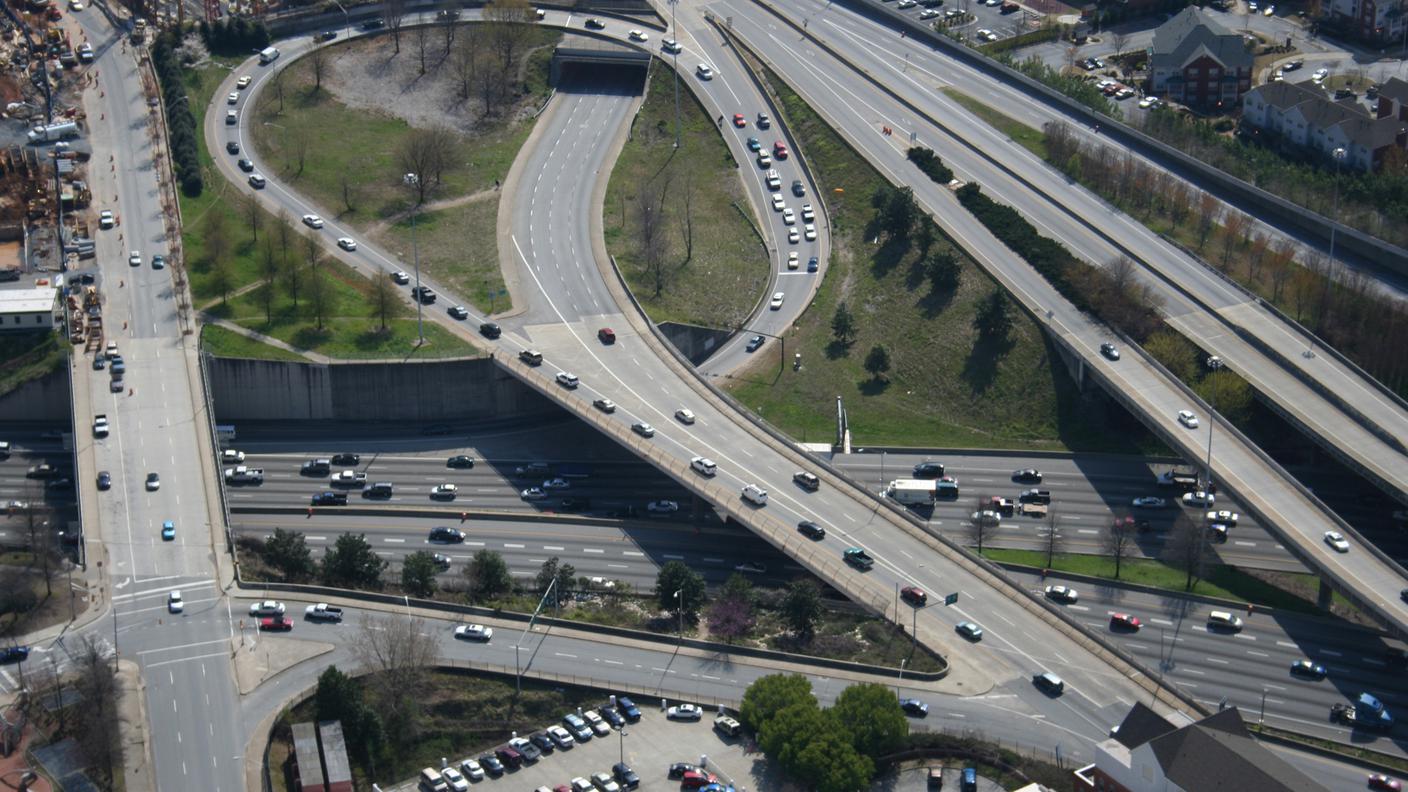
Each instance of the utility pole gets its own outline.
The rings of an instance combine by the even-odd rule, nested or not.
[[[677,151],[681,144],[681,123],[679,89],[679,76],[678,57],[680,46],[677,38],[675,38],[675,46],[672,51],[674,78],[675,134],[674,147]],[[675,19],[678,0],[670,0],[671,12],[671,36],[674,37],[678,35]]]
[[[416,233],[416,216],[420,205],[417,194],[416,202],[411,211],[411,228],[416,287],[413,291],[417,308],[418,341],[417,346],[423,346],[425,342],[423,328],[423,294],[419,269],[418,247]],[[408,173],[403,176],[403,182],[407,187],[416,188],[420,182],[420,174],[414,173]]]
[[[1340,165],[1346,154],[1346,150],[1342,147],[1338,147],[1333,150],[1332,155],[1335,165],[1334,194],[1329,252],[1329,268],[1325,276],[1324,293],[1329,291],[1329,281],[1335,271],[1335,253],[1336,231],[1338,220],[1338,206]],[[1310,345],[1304,354],[1306,358],[1314,358],[1315,335],[1312,330]],[[1323,315],[1327,297],[1322,293],[1320,321],[1324,319]]]

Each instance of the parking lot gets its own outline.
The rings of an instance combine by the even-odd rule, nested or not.
[[[972,20],[951,24],[949,29],[978,44],[1009,38],[1035,28],[1035,21],[1040,17],[1010,2],[1005,3],[1000,0],[959,0],[938,5],[929,0],[897,0],[892,8],[930,25],[945,23],[946,14],[957,12],[971,14]],[[980,38],[978,34],[979,30],[988,31],[991,35]]]
[[[712,727],[715,711],[706,708],[703,717],[697,723],[667,720],[659,699],[652,700],[636,697],[635,702],[642,710],[642,719],[603,737],[597,737],[566,750],[559,749],[515,770],[511,769],[498,778],[487,777],[471,785],[474,789],[526,792],[543,787],[551,790],[560,786],[570,786],[574,778],[589,779],[593,773],[611,773],[613,765],[623,761],[636,772],[640,780],[639,790],[677,790],[681,788],[680,780],[666,777],[670,765],[679,762],[701,765],[724,786],[733,785],[738,791],[782,788],[780,779],[768,777],[766,764],[760,751],[748,751],[749,741],[745,738],[726,738]],[[415,779],[388,788],[388,792],[413,792],[419,788]],[[454,767],[470,756],[444,757]],[[474,756],[493,751],[496,746],[484,746]],[[543,723],[543,728],[558,724]]]

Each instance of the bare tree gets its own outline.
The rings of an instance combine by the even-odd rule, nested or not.
[[[535,13],[527,0],[493,0],[485,6],[483,14],[487,31],[497,50],[506,76],[514,63],[518,50],[525,42],[530,32]]]
[[[1064,548],[1064,539],[1059,530],[1059,520],[1057,510],[1049,505],[1045,521],[1046,533],[1043,537],[1044,550],[1046,554],[1046,560],[1045,565],[1048,570],[1052,567],[1055,555]]]
[[[440,184],[444,172],[453,163],[454,134],[441,126],[428,129],[415,129],[404,139],[397,152],[399,164],[403,172],[414,177],[412,187],[416,191],[417,205],[424,203],[429,191]]]
[[[1239,247],[1245,243],[1245,234],[1250,225],[1250,217],[1236,210],[1229,210],[1224,217],[1223,228],[1223,242],[1222,259],[1220,269],[1225,273],[1230,267],[1230,254],[1235,246]]]
[[[397,317],[406,309],[399,293],[386,276],[374,276],[369,297],[369,304],[371,315],[379,319],[381,329],[386,331],[389,320]]]
[[[1247,256],[1248,270],[1251,279],[1254,283],[1260,279],[1261,268],[1266,258],[1270,245],[1270,240],[1267,234],[1257,231],[1252,239]]]
[[[271,80],[271,86],[279,104],[277,114],[282,114],[284,110],[285,86],[284,77],[285,73],[282,69],[275,72]]]
[[[224,212],[218,211],[207,212],[202,222],[203,230],[203,250],[207,263],[227,258],[231,253],[233,244],[229,230],[227,216]]]
[[[1119,580],[1121,571],[1122,561],[1132,555],[1135,548],[1135,538],[1131,527],[1125,519],[1117,518],[1112,523],[1104,538],[1104,549],[1114,562],[1115,566],[1115,578]]]
[[[210,261],[207,274],[207,285],[211,290],[221,293],[222,303],[228,304],[229,294],[234,287],[234,278],[231,266],[231,262],[229,256],[221,256]]]
[[[313,89],[315,95],[321,91],[321,85],[330,65],[330,52],[326,47],[316,46],[308,52],[306,57],[308,65],[311,70],[315,83]]]
[[[1115,50],[1111,58],[1112,61],[1116,60],[1123,52],[1128,42],[1128,37],[1127,33],[1112,29],[1107,31],[1111,44]]]
[[[1282,237],[1276,245],[1273,257],[1269,263],[1271,277],[1273,288],[1272,300],[1277,301],[1281,300],[1282,291],[1288,278],[1292,275],[1296,268],[1292,263],[1296,247],[1295,242],[1289,238]]]
[[[684,173],[684,182],[681,188],[677,193],[681,210],[680,215],[681,231],[685,246],[685,254],[681,266],[688,263],[692,260],[693,240],[693,229],[692,202],[694,195],[692,169],[685,168]],[[927,222],[920,227],[928,227]]]
[[[272,322],[272,307],[277,295],[276,284],[282,265],[273,239],[266,237],[260,251],[259,263],[261,276],[264,281],[264,285],[260,292],[260,298],[266,313],[266,323]]]
[[[1206,192],[1202,192],[1199,197],[1198,214],[1198,232],[1199,236],[1198,249],[1202,250],[1216,222],[1216,215],[1218,207],[1218,201],[1214,196]]]
[[[340,175],[340,183],[342,199],[346,213],[352,213],[356,211],[357,199],[359,192],[349,173],[345,169]]]
[[[427,73],[428,69],[428,53],[431,30],[429,26],[425,25],[419,25],[414,28],[414,39],[417,47],[419,68],[419,75],[423,75]]]
[[[404,22],[405,6],[405,0],[386,0],[382,6],[382,13],[385,26],[393,34],[394,48],[393,55],[400,53],[400,33]]]
[[[299,297],[306,283],[308,274],[302,261],[296,257],[282,257],[281,262],[281,274],[284,285],[293,301],[293,306],[296,312],[299,305]]]
[[[307,156],[311,148],[311,140],[308,134],[300,131],[292,136],[290,143],[291,151],[290,153],[296,163],[296,176],[301,176],[305,169]]]
[[[371,673],[366,682],[381,710],[387,733],[408,735],[414,733],[416,717],[427,671],[437,658],[437,648],[429,626],[422,620],[393,615],[370,616],[363,621],[358,641],[353,647],[354,654],[365,669]]]
[[[1077,59],[1078,51],[1078,47],[1074,45],[1070,45],[1065,48],[1064,55],[1065,66],[1067,71],[1074,71],[1074,67]]]
[[[291,216],[286,208],[280,208],[276,218],[276,231],[282,259],[289,259],[290,250],[295,232],[295,228],[292,223]]]
[[[337,301],[337,294],[332,287],[328,277],[325,273],[318,272],[316,268],[310,268],[309,277],[306,288],[309,307],[315,319],[317,330],[323,330],[327,319],[331,316],[336,307]]]
[[[458,5],[452,0],[446,0],[441,4],[443,13],[440,17],[444,43],[442,57],[449,54],[455,40],[458,27]]]
[[[456,82],[460,99],[468,101],[473,92],[479,68],[480,46],[482,38],[479,34],[479,25],[468,25],[459,37],[459,42],[451,56],[450,66]]]
[[[77,742],[81,751],[102,778],[111,781],[121,760],[120,730],[122,719],[118,707],[117,669],[114,654],[104,650],[90,633],[81,640],[81,648],[76,658],[75,685],[83,702],[83,715],[78,724]]]
[[[308,265],[311,271],[316,272],[324,262],[325,256],[321,238],[316,230],[310,228],[302,236],[303,251]]]
[[[662,189],[658,200],[652,185],[647,181],[642,184],[636,201],[637,219],[637,239],[640,257],[645,269],[651,276],[654,286],[654,296],[658,297],[663,292],[665,285],[665,259],[666,255],[665,222],[663,199],[665,191]],[[668,184],[668,179],[664,180]]]
[[[253,193],[245,193],[240,199],[240,206],[250,229],[254,242],[258,243],[258,233],[263,221],[264,213],[257,199]]]
[[[1192,519],[1185,515],[1180,515],[1176,519],[1163,553],[1165,561],[1177,568],[1186,572],[1185,591],[1191,591],[1204,572],[1208,553],[1208,541],[1207,528],[1199,521]]]
[[[996,523],[991,523],[980,518],[981,514],[991,504],[991,496],[984,495],[976,498],[973,505],[973,516],[968,522],[967,528],[970,542],[976,546],[978,555],[982,555],[984,543],[996,533],[997,529]]]

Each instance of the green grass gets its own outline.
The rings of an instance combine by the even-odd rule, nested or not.
[[[217,325],[204,325],[202,329],[201,343],[203,350],[219,357],[240,358],[280,361],[307,362],[308,358],[290,351],[255,340]]]
[[[1158,445],[1138,423],[1117,407],[1084,401],[1037,325],[1015,308],[1013,326],[1005,341],[982,341],[972,326],[978,301],[999,287],[936,229],[933,251],[952,250],[961,262],[961,284],[952,292],[935,292],[917,268],[918,252],[909,245],[873,244],[871,197],[883,179],[793,92],[770,74],[770,83],[798,143],[816,175],[832,216],[833,250],[829,271],[814,303],[786,335],[787,370],[778,375],[778,344],[770,341],[758,354],[755,366],[725,384],[740,401],[773,424],[805,441],[833,438],[835,397],[843,397],[855,445],[879,444],[1054,449],[1140,453]],[[838,303],[844,300],[857,320],[856,340],[847,347],[833,341],[830,324]],[[861,365],[869,350],[876,344],[887,345],[894,363],[886,381],[874,381]],[[789,363],[794,352],[802,354],[802,372],[793,372]]]
[[[632,137],[625,145],[613,171],[604,203],[604,234],[608,251],[615,257],[632,290],[652,320],[681,322],[714,327],[736,327],[749,316],[766,286],[772,262],[750,219],[737,168],[722,138],[719,127],[690,91],[681,88],[681,148],[675,149],[673,72],[657,64],[652,70],[646,99],[632,126]],[[644,264],[638,243],[643,195],[662,206],[666,219],[666,249],[658,291],[656,275]],[[728,125],[725,133],[755,136],[768,148],[778,135],[751,127],[742,131]],[[693,246],[688,245],[682,221],[689,200]],[[740,167],[755,167],[751,160]]]
[[[485,312],[508,310],[511,306],[510,296],[498,294],[505,289],[496,243],[497,234],[498,194],[487,199],[470,201],[453,207],[420,213],[416,219],[415,238],[422,270]],[[408,265],[413,259],[411,224],[408,218],[372,236],[385,249],[395,252]]]
[[[25,383],[42,377],[60,369],[67,363],[70,349],[65,336],[59,331],[18,334],[0,334],[0,395],[10,393]]]
[[[1286,610],[1315,615],[1325,615],[1314,602],[1278,587],[1231,566],[1214,564],[1209,566],[1203,580],[1197,582],[1190,593],[1223,598]],[[1186,573],[1160,561],[1144,559],[1125,559],[1121,565],[1120,581],[1184,593]],[[1056,571],[1114,580],[1114,563],[1109,557],[1058,553],[1049,568]],[[1035,550],[985,549],[982,555],[996,562],[1019,564],[1039,568],[1046,567],[1044,552]],[[1287,574],[1282,577],[1313,581],[1313,576],[1306,574]]]
[[[945,95],[963,105],[966,109],[991,126],[1043,159],[1046,157],[1045,135],[1042,131],[1029,126],[952,87],[942,89]]]

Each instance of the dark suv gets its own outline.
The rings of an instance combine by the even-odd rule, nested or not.
[[[945,467],[941,462],[925,461],[914,466],[913,471],[913,476],[918,479],[935,479],[942,478],[945,474]]]
[[[343,466],[357,466],[360,462],[360,458],[359,454],[353,453],[340,453],[331,457],[330,461],[332,465]]]
[[[429,541],[433,542],[452,543],[464,542],[465,535],[462,531],[445,526],[434,526],[429,533]]]
[[[480,325],[479,332],[485,337],[491,339],[496,339],[500,337],[502,332],[500,326],[492,322],[485,322]]]

